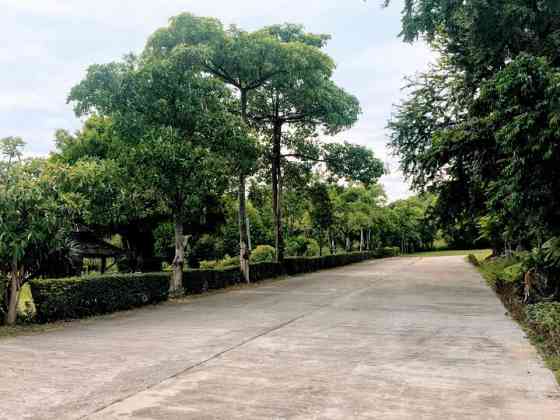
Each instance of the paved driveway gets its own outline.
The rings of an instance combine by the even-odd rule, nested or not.
[[[0,341],[0,419],[385,419],[560,419],[560,390],[517,325],[504,315],[504,309],[476,272],[460,257],[400,258],[376,261],[267,283],[260,286],[172,303],[93,321],[73,324],[63,330]]]

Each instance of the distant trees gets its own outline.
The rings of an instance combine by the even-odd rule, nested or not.
[[[283,59],[286,55],[282,44],[261,32],[249,33],[234,27],[225,30],[220,22],[215,18],[198,17],[188,13],[184,13],[171,19],[168,27],[158,30],[149,40],[144,54],[148,56],[163,57],[171,54],[175,54],[193,57],[203,71],[211,75],[237,90],[239,95],[236,108],[245,124],[250,124],[247,111],[251,93],[260,87],[276,74],[282,71]],[[238,184],[240,255],[241,270],[247,283],[250,277],[249,271],[250,252],[246,208],[246,177],[252,172],[254,160],[246,159],[240,154],[237,164]]]
[[[319,255],[322,256],[325,233],[327,233],[327,237],[330,237],[329,233],[334,221],[334,213],[333,204],[329,196],[328,186],[324,183],[318,182],[310,187],[309,193],[311,204],[310,216],[312,225],[318,239],[319,249]]]

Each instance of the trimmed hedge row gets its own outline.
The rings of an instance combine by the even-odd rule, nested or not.
[[[36,308],[36,321],[42,323],[59,320],[74,319],[115,312],[166,300],[169,293],[170,273],[126,274],[95,276],[76,278],[41,280],[30,281],[31,290]],[[287,258],[284,264],[270,263],[260,263],[251,265],[251,282],[257,282],[286,274],[293,275],[342,266],[370,259],[398,255],[398,248],[385,248],[370,252],[362,252],[307,258]],[[239,267],[217,270],[186,270],[183,281],[186,294],[196,294],[211,290],[222,289],[242,282]]]
[[[128,274],[45,280],[34,280],[30,282],[31,289],[36,309],[36,320],[41,323],[59,320],[80,318],[123,310],[166,300],[168,296],[170,279],[168,273],[146,273],[142,274]]]
[[[209,290],[216,290],[225,288],[242,282],[241,274],[238,266],[224,269],[207,269],[189,270],[185,271],[183,281],[184,287],[186,294],[195,294],[202,293]],[[282,264],[272,263],[260,263],[251,265],[250,275],[252,284],[263,280],[277,277],[283,275],[285,271]]]
[[[188,270],[184,273],[183,280],[183,284],[186,294],[192,294],[202,293],[210,290],[215,290],[224,288],[239,283],[240,279],[239,267],[231,267],[233,268],[219,269],[210,269]]]
[[[252,283],[281,276],[285,274],[292,275],[308,273],[331,268],[339,267],[371,259],[397,256],[400,252],[399,248],[388,247],[368,252],[357,252],[345,254],[330,255],[321,257],[289,257],[285,259],[284,264],[272,263],[266,263],[252,264],[250,274]],[[215,269],[189,270],[185,272],[183,283],[186,294],[196,294],[211,290],[220,289],[243,282],[238,267],[223,269]]]
[[[377,252],[360,252],[345,254],[330,255],[322,257],[309,257],[305,258],[299,257],[290,257],[285,259],[285,269],[287,274],[293,275],[318,271],[324,269],[339,267],[363,261],[377,257]]]

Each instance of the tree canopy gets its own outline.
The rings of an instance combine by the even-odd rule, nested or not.
[[[525,247],[535,240],[540,242],[543,235],[558,234],[557,170],[558,164],[558,109],[557,86],[560,62],[559,50],[560,10],[556,1],[540,1],[514,0],[458,2],[446,0],[407,1],[403,16],[403,37],[407,42],[422,37],[439,53],[438,64],[409,82],[409,96],[397,109],[389,125],[392,132],[391,145],[400,158],[402,168],[415,187],[436,192],[439,197],[435,209],[440,221],[452,230],[475,238],[479,220],[493,220],[493,226],[501,225],[502,237],[495,245],[499,248],[512,243]]]

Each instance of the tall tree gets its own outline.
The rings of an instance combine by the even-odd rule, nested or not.
[[[69,99],[75,103],[77,115],[89,114],[95,112],[111,117],[120,138],[131,146],[125,157],[137,171],[138,182],[146,188],[150,188],[162,197],[174,223],[176,251],[173,263],[174,273],[171,288],[176,291],[182,287],[185,241],[184,229],[185,217],[188,206],[197,205],[202,194],[223,185],[218,167],[227,167],[226,163],[241,158],[248,160],[254,155],[254,145],[244,124],[229,111],[233,98],[222,82],[208,77],[200,71],[197,60],[179,48],[170,54],[160,57],[154,55],[140,59],[130,57],[126,61],[90,67],[86,79],[73,89]]]
[[[329,196],[328,187],[325,183],[315,183],[310,190],[310,198],[312,205],[310,215],[315,229],[317,230],[319,246],[319,255],[322,256],[323,245],[326,232],[328,237],[328,234],[333,223],[333,206]]]
[[[355,124],[360,111],[359,101],[336,85],[331,79],[335,64],[321,49],[329,38],[323,35],[308,34],[299,25],[277,25],[262,29],[261,31],[291,46],[290,52],[283,64],[286,70],[277,74],[255,92],[250,108],[250,117],[264,129],[269,139],[267,152],[271,162],[271,174],[277,257],[278,262],[283,261],[284,253],[282,219],[282,166],[287,158],[321,161],[320,143],[316,141],[316,133],[335,134]]]
[[[283,65],[286,47],[272,36],[260,32],[250,33],[233,26],[226,30],[217,19],[195,16],[186,12],[170,19],[168,27],[160,29],[151,37],[144,55],[160,57],[179,51],[197,57],[204,71],[218,78],[238,91],[238,108],[242,119],[246,124],[250,123],[247,111],[251,93],[259,88],[277,74],[284,72]],[[240,251],[240,264],[245,280],[249,283],[250,275],[250,253],[246,209],[246,179],[253,169],[251,160],[239,159],[237,171],[239,177],[238,184]]]
[[[450,227],[476,227],[478,218],[493,219],[493,230],[498,222],[504,229],[504,241],[511,241],[515,236],[518,244],[533,240],[545,231],[556,232],[554,183],[548,175],[556,176],[553,167],[558,160],[555,104],[557,99],[553,83],[560,65],[560,8],[557,1],[510,0],[457,2],[450,0],[411,0],[406,3],[403,18],[403,36],[408,42],[423,36],[440,54],[439,64],[411,83],[411,95],[398,109],[390,124],[392,131],[391,144],[400,157],[404,171],[418,188],[434,190],[440,196],[436,209],[438,218]]]
[[[0,273],[8,279],[7,296],[7,309],[5,317],[6,324],[12,325],[16,322],[19,297],[22,286],[37,273],[43,260],[64,243],[66,234],[71,227],[71,220],[57,186],[57,179],[60,174],[59,168],[47,164],[42,160],[25,160],[10,165],[0,186]],[[20,149],[21,142],[18,147],[7,152],[8,158]]]

